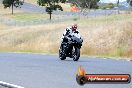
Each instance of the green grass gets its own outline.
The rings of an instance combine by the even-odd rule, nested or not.
[[[20,22],[26,22],[24,23],[31,22],[39,22],[43,21],[41,22],[48,21],[49,21],[49,14],[45,13],[41,14],[43,13],[30,13],[21,12],[17,13],[12,14],[14,15],[8,14],[6,14],[3,16],[13,20]],[[63,19],[74,20],[72,19],[73,17],[74,16],[69,16],[71,17],[64,15],[52,15],[51,20],[51,21],[54,20],[58,20],[58,21],[62,19],[63,21]]]
[[[18,21],[22,21],[26,22],[31,21],[43,20],[46,19],[44,20],[49,19],[49,15],[47,14],[42,14],[28,13],[17,13],[13,15],[6,15],[13,19]]]
[[[94,24],[100,24],[108,22],[109,23],[115,21],[121,21],[126,20],[132,18],[132,15],[127,14],[124,14],[120,15],[116,15],[102,16],[96,17],[86,18],[88,19],[84,18],[85,19],[81,18],[80,22],[83,26],[83,24],[89,24],[87,23]],[[82,21],[82,19],[83,19],[83,20]]]

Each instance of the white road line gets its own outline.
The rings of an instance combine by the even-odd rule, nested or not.
[[[1,81],[0,80],[0,85],[4,87],[15,88],[25,88],[17,85],[16,85],[8,83]]]

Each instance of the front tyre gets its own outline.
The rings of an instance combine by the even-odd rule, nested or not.
[[[76,47],[75,46],[75,50],[73,50],[73,59],[74,61],[78,61],[80,56],[80,49]]]
[[[66,58],[64,51],[63,51],[61,47],[59,50],[59,57],[61,60],[65,60]]]

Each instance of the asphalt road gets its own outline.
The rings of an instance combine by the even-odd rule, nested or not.
[[[90,11],[82,13],[80,12],[72,12],[58,11],[53,11],[53,14],[60,15],[74,16],[79,16],[77,15],[82,16],[86,16],[93,17],[98,16],[102,16],[114,14],[117,14],[117,11],[115,10],[94,10],[96,11],[92,11],[88,12]],[[34,5],[30,3],[26,3],[26,1],[21,7],[20,9],[28,12],[37,13],[47,13],[45,11],[45,7],[40,6],[38,5]]]
[[[81,64],[88,74],[94,73],[101,74],[108,74],[106,73],[113,74],[128,74],[132,75],[132,62],[127,61],[123,60],[118,60],[106,59],[90,57],[81,57],[79,61],[77,62],[72,61],[72,59],[68,58],[64,61],[59,60],[58,56],[54,55],[50,55],[32,54],[12,53],[0,53],[0,81],[2,81],[25,87],[26,88],[132,88],[132,83],[128,84],[87,84],[83,86],[83,87],[77,84],[75,79],[77,71],[77,69]]]

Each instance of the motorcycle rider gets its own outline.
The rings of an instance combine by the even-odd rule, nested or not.
[[[72,42],[72,38],[76,33],[79,34],[79,33],[77,30],[78,27],[77,24],[73,24],[72,26],[66,28],[64,33],[63,33],[62,37],[61,46],[63,43],[67,43],[68,41],[68,43]],[[73,56],[72,55],[72,51],[73,48],[70,48],[71,50],[69,50],[70,54],[69,52],[69,55],[72,59]],[[83,43],[83,39],[80,37],[82,40]],[[81,35],[79,35],[79,36],[80,36]],[[71,51],[71,52],[70,52],[70,51]]]
[[[73,24],[72,26],[66,28],[62,36],[62,43],[65,37],[66,38],[70,40],[71,38],[74,34],[75,33],[79,33],[77,30],[78,27],[77,24]]]

